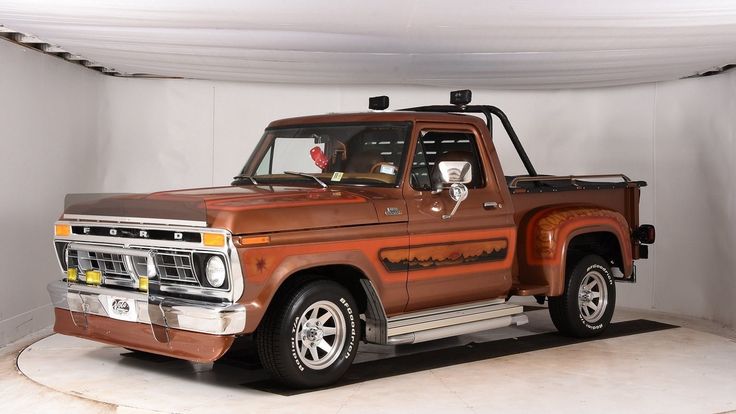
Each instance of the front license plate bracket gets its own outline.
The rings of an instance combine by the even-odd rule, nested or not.
[[[107,313],[111,318],[131,322],[137,322],[138,319],[137,314],[137,307],[135,299],[112,296],[105,296],[105,305]]]

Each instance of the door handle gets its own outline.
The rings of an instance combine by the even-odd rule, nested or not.
[[[494,201],[489,201],[491,202],[486,202],[483,204],[483,208],[487,210],[499,209],[502,208],[502,204]]]

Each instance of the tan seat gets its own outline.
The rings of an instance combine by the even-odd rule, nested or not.
[[[433,188],[440,188],[442,180],[441,178],[441,174],[438,167],[439,163],[443,161],[464,161],[470,163],[472,170],[472,180],[468,185],[469,188],[475,188],[479,187],[481,183],[480,179],[481,175],[478,165],[477,159],[471,152],[465,151],[448,151],[436,157],[432,172],[430,176]]]

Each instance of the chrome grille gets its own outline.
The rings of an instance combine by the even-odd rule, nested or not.
[[[76,267],[84,271],[91,270],[96,270],[101,272],[104,277],[114,279],[131,281],[130,273],[122,256],[118,254],[113,254],[92,252],[81,250],[73,250],[69,249],[67,253],[67,263],[69,267]]]
[[[137,284],[136,278],[148,275],[147,255],[93,251],[104,246],[89,244],[89,251],[79,244],[74,248],[69,248],[72,244],[62,243],[56,245],[61,259],[66,258],[66,268],[76,268],[80,270],[78,277],[81,282],[86,282],[86,271],[93,270],[102,272],[102,284],[136,288]],[[120,245],[106,245],[109,250],[117,249],[140,252],[146,254],[151,253],[156,274],[150,278],[164,286],[190,288],[206,288],[198,279],[198,269],[204,257],[208,257],[214,253],[180,249],[161,249],[139,246],[124,247]]]
[[[188,252],[168,251],[157,250],[154,256],[158,274],[162,281],[167,281],[176,283],[196,286],[200,286],[194,272],[192,253]]]

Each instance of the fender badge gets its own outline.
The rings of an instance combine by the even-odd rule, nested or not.
[[[402,214],[400,209],[397,207],[387,207],[385,211],[385,215],[390,216],[395,216],[400,215]]]

